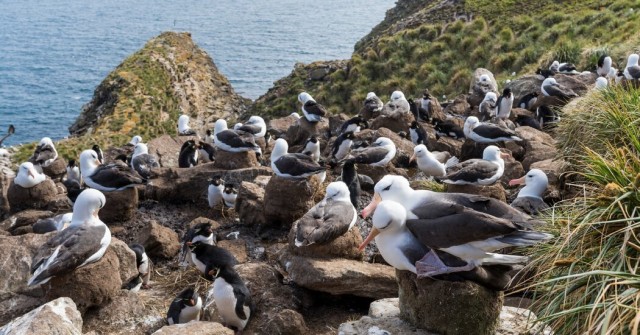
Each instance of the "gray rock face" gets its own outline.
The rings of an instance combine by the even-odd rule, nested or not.
[[[290,227],[292,223],[304,215],[309,209],[315,205],[313,197],[318,191],[320,187],[317,178],[301,179],[288,179],[277,176],[273,176],[269,181],[265,189],[264,213],[267,225],[274,225],[286,227]]]
[[[136,239],[138,243],[142,244],[145,248],[146,253],[151,257],[158,257],[166,259],[170,259],[177,255],[180,250],[180,241],[177,233],[170,228],[162,226],[155,221],[150,221],[139,233]]]
[[[417,279],[415,274],[408,271],[397,271],[399,290],[399,297],[400,317],[417,327],[438,334],[462,334],[493,335],[498,327],[500,313],[503,301],[503,294],[483,287],[470,281],[454,282],[440,280],[424,279]],[[451,322],[453,316],[465,316],[456,318],[455,322]]]
[[[103,192],[106,199],[106,205],[99,211],[100,218],[106,225],[116,225],[133,218],[138,207],[138,201],[139,197],[137,188],[129,188],[119,191],[107,192]]]
[[[193,321],[188,323],[182,324],[178,324],[169,326],[165,326],[153,333],[153,335],[188,335],[208,335],[212,334],[221,335],[232,335],[235,333],[230,329],[225,327],[221,324],[216,322],[198,321]]]
[[[292,227],[288,235],[290,253],[294,255],[315,258],[341,258],[357,260],[362,260],[363,256],[363,252],[357,249],[363,240],[359,228],[355,225],[347,232],[329,243],[321,244],[314,244],[299,247],[295,246],[295,237],[297,230],[297,221]]]
[[[235,152],[229,152],[222,150],[217,150],[215,155],[215,159],[214,166],[221,169],[226,170],[231,170],[258,167],[260,166],[255,151],[233,153]]]
[[[316,259],[285,254],[281,257],[280,262],[288,273],[291,280],[298,285],[311,290],[325,292],[336,295],[347,294],[378,299],[397,296],[398,289],[393,268],[387,265],[375,264],[341,258],[325,259]]]
[[[153,311],[146,308],[138,293],[131,292],[127,290],[121,290],[117,296],[113,297],[112,301],[99,308],[86,313],[84,319],[85,320],[83,329],[85,332],[94,331],[99,334],[124,334],[128,335],[143,334],[147,334],[154,330],[163,326],[166,322],[166,318],[154,315]]]
[[[469,90],[469,95],[467,99],[471,107],[478,106],[488,92],[493,92],[498,94],[498,87],[497,82],[492,72],[483,68],[479,68],[474,71]],[[479,79],[484,75],[489,76],[489,81],[484,82]]]
[[[65,297],[53,300],[10,322],[0,329],[0,334],[5,335],[39,334],[60,335],[81,335],[82,331],[83,321],[81,315],[72,299]]]
[[[11,232],[14,235],[20,235],[23,233],[27,233],[32,231],[31,226],[40,219],[48,218],[54,216],[54,213],[50,211],[34,210],[25,210],[12,215],[0,223],[0,229]],[[18,233],[19,230],[22,233]]]
[[[11,211],[13,213],[28,209],[36,209],[56,211],[63,210],[70,208],[69,203],[65,194],[60,192],[55,183],[50,179],[46,179],[41,183],[33,187],[25,189],[11,181],[9,188],[7,191],[7,196]]]
[[[528,171],[533,163],[553,158],[557,155],[557,150],[555,147],[555,140],[548,134],[533,128],[524,126],[526,127],[518,127],[515,131],[518,137],[523,139],[522,144],[525,150],[524,158],[522,162],[522,166],[525,171]]]
[[[238,196],[236,200],[236,205],[235,209],[239,216],[241,224],[252,225],[262,225],[266,223],[266,220],[264,214],[264,193],[265,195],[264,187],[262,187],[257,184],[249,182],[242,182],[238,190]]]

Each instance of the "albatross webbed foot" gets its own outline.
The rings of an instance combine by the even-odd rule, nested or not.
[[[417,272],[417,277],[419,278],[432,277],[443,274],[458,272],[468,271],[472,270],[475,266],[468,263],[464,266],[454,267],[449,267],[443,263],[434,250],[429,251],[424,257],[415,263]]]

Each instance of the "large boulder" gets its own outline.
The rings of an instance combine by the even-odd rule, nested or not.
[[[46,302],[40,287],[28,287],[27,282],[31,275],[30,270],[32,258],[36,253],[39,247],[56,233],[41,234],[29,234],[17,236],[0,236],[0,260],[0,274],[0,310],[3,311],[0,315],[0,324],[6,323],[12,319],[25,313]]]
[[[30,188],[24,188],[11,181],[7,194],[8,200],[12,214],[27,209],[33,209],[50,210],[55,212],[71,208],[65,193],[57,187],[53,180],[47,178],[39,184]]]
[[[151,257],[158,257],[166,259],[171,259],[179,253],[180,249],[180,241],[177,233],[170,228],[161,225],[154,220],[150,220],[146,225],[138,234],[136,241],[144,246],[147,254]]]
[[[234,335],[234,331],[225,327],[221,324],[216,322],[198,321],[193,321],[188,323],[165,326],[153,333],[153,335],[208,335],[212,334],[221,335]]]
[[[49,300],[61,297],[70,297],[76,304],[79,310],[84,313],[90,308],[103,306],[111,301],[113,297],[117,296],[123,284],[120,274],[120,262],[118,256],[112,247],[109,247],[102,258],[96,262],[84,266],[64,274],[52,278],[48,286],[48,290],[46,296]]]
[[[249,168],[258,167],[260,166],[256,152],[252,151],[242,152],[230,152],[218,149],[216,152],[214,166],[217,168],[225,170],[232,170]]]
[[[39,334],[58,335],[82,335],[83,319],[73,300],[67,297],[61,297],[45,304],[14,320],[0,328],[0,334],[5,335]]]
[[[533,163],[544,160],[554,158],[557,154],[557,150],[555,146],[555,141],[551,136],[546,133],[530,127],[525,126],[523,127],[518,127],[515,131],[518,137],[522,139],[522,145],[525,150],[525,155],[522,164],[525,171],[528,171]]]
[[[31,226],[39,220],[49,218],[54,216],[54,213],[50,211],[36,210],[25,210],[14,214],[9,217],[1,222],[0,223],[0,230],[10,231],[14,235],[19,235],[27,233],[32,232]]]
[[[445,107],[444,113],[449,114],[464,116],[468,115],[471,110],[471,106],[467,100],[467,96],[463,94],[457,96],[454,100]],[[444,120],[445,118],[443,114],[439,120]]]
[[[374,301],[370,305],[368,315],[364,316],[358,320],[343,323],[339,326],[338,333],[342,335],[359,335],[382,334],[402,334],[425,335],[436,335],[423,329],[420,329],[399,317],[400,313],[398,298],[387,298]]]
[[[8,215],[10,211],[10,205],[7,197],[7,193],[10,185],[15,175],[15,174],[12,170],[8,170],[12,173],[10,174],[12,175],[3,173],[5,171],[0,171],[0,219],[4,219]]]
[[[419,328],[439,334],[461,334],[494,335],[499,323],[499,317],[503,301],[503,296],[502,292],[493,291],[471,281],[454,282],[443,280],[434,280],[429,278],[417,279],[416,275],[408,271],[398,271],[396,273],[398,281],[400,317]],[[456,322],[451,322],[453,316],[465,316],[456,318]]]
[[[299,119],[300,118],[289,115],[284,117],[272,119],[268,122],[268,128],[272,133],[278,137],[280,137],[286,134],[289,128],[297,124]]]
[[[286,253],[281,256],[280,262],[288,273],[290,279],[298,285],[311,290],[324,292],[336,295],[346,294],[377,299],[397,296],[397,285],[393,268],[386,265],[369,263],[341,258],[319,259],[297,256]]]
[[[414,118],[412,114],[408,112],[404,113],[397,113],[390,115],[381,115],[377,117],[371,121],[371,129],[376,130],[376,129],[385,128],[397,133],[398,132],[403,131],[407,133],[409,132],[409,126]]]
[[[298,121],[290,126],[286,133],[285,137],[290,147],[297,145],[303,144],[309,137],[313,136],[317,136],[319,137],[329,133],[330,131],[329,126],[329,122],[327,118],[323,118],[321,121],[314,123],[309,122],[303,115]]]
[[[100,219],[108,225],[115,225],[120,224],[133,218],[138,207],[138,189],[134,187],[131,187],[120,191],[104,192],[106,203],[100,211]]]
[[[266,221],[264,213],[264,197],[265,191],[263,186],[250,182],[243,181],[240,185],[236,202],[235,210],[238,214],[241,224],[252,225],[264,225]]]
[[[168,135],[163,135],[150,140],[147,144],[149,150],[149,154],[156,156],[161,167],[169,168],[172,167],[178,167],[178,162],[181,146],[188,140],[196,138],[194,137],[177,136],[173,137]]]
[[[116,255],[118,259],[119,266],[119,270],[120,278],[123,284],[129,283],[132,279],[139,275],[137,267],[136,258],[135,252],[125,243],[117,238],[113,237],[111,243],[109,247]]]
[[[88,311],[84,317],[84,332],[94,331],[99,334],[115,334],[124,335],[147,334],[154,330],[163,326],[166,321],[165,316],[161,317],[154,313],[153,309],[146,308],[139,294],[126,290],[121,290],[118,295],[114,297],[112,301],[99,308]]]
[[[319,190],[320,186],[316,178],[302,179],[289,179],[278,176],[273,176],[265,188],[264,213],[267,225],[275,225],[289,228],[293,222],[303,216],[309,209],[315,205],[313,197]]]

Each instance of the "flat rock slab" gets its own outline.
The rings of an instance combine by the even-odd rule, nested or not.
[[[82,331],[83,321],[81,315],[72,299],[65,297],[53,300],[10,322],[0,329],[0,334],[7,335],[37,334],[60,335],[81,335]]]
[[[395,270],[389,266],[339,258],[327,259],[316,259],[284,254],[280,261],[288,272],[290,279],[298,285],[308,289],[338,295],[346,294],[377,299],[398,296],[398,287],[395,277]]]
[[[165,326],[161,328],[157,331],[152,334],[155,335],[208,335],[212,334],[221,335],[232,335],[235,333],[230,329],[225,327],[221,324],[216,322],[198,321],[195,321],[184,324],[178,324],[169,326]]]

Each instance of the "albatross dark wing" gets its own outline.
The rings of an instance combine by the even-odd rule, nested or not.
[[[113,164],[99,165],[94,174],[90,176],[91,180],[96,183],[105,187],[112,188],[119,188],[134,184],[143,184],[144,180],[137,173],[127,166],[114,163]]]

